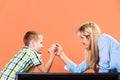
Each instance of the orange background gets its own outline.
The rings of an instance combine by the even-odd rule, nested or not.
[[[78,27],[82,24],[89,21],[93,21],[97,23],[99,25],[103,32],[107,33],[111,35],[119,41],[120,41],[120,1],[118,0],[0,0],[0,70],[2,70],[2,69],[14,55],[16,53],[24,46],[23,43],[23,37],[27,30],[34,30],[38,31],[43,34],[44,37],[43,44],[44,45],[42,58],[43,58],[45,64],[47,62],[49,55],[47,52],[47,50],[50,46],[52,43],[56,43],[57,42],[61,44],[65,53],[66,53],[68,57],[74,61],[76,63],[80,63],[84,58],[82,45],[80,44],[80,40],[77,36],[75,32]],[[56,57],[54,61],[51,69],[50,72],[69,72],[63,69],[64,65],[62,61],[57,57]],[[88,72],[92,72],[91,70]],[[37,68],[36,71],[38,71]]]

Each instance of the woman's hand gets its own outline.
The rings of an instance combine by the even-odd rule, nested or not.
[[[52,44],[50,48],[49,47],[48,52],[59,56],[61,54],[62,50],[62,48],[60,44],[58,43],[54,44]]]
[[[57,54],[58,56],[63,52],[62,49],[61,45],[58,43],[56,43],[57,50]]]

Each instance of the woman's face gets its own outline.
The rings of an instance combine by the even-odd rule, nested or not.
[[[85,49],[89,49],[90,47],[91,40],[90,37],[87,37],[80,34],[80,32],[78,32],[78,36],[80,37],[80,42],[83,46]]]

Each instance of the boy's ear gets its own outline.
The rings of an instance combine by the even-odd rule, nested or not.
[[[29,45],[32,46],[34,45],[34,40],[32,40],[34,39],[30,40]]]

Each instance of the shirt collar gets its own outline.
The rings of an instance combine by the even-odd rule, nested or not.
[[[30,50],[35,52],[37,55],[41,56],[43,54],[38,54],[34,49],[29,46],[25,46],[22,48],[26,49],[30,49]]]
[[[33,51],[37,53],[34,49],[29,46],[24,46],[23,48],[32,50]]]

